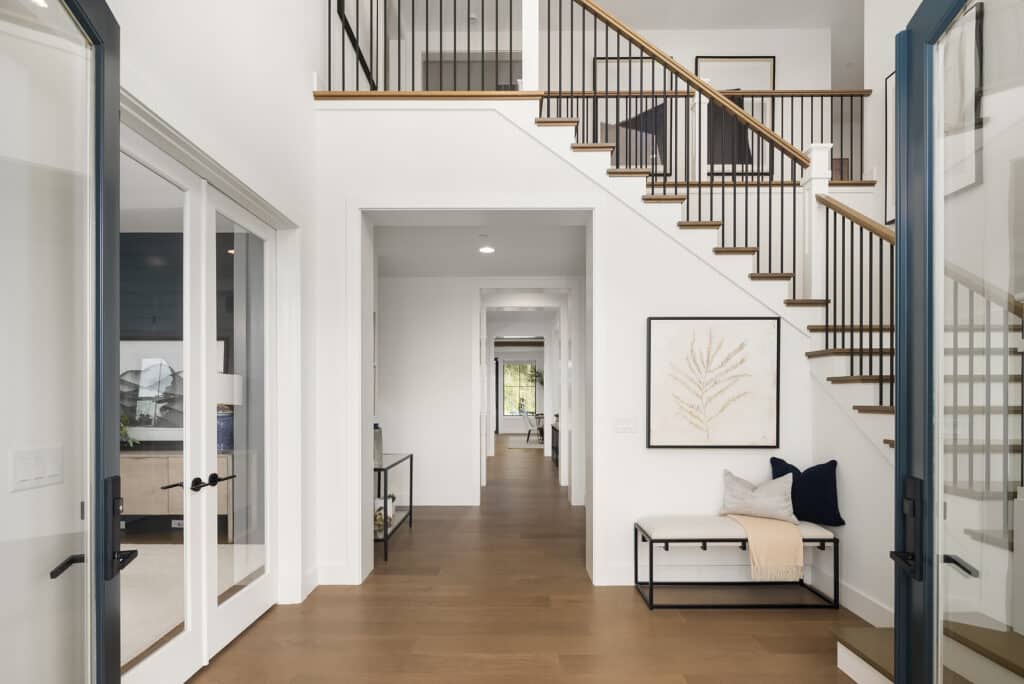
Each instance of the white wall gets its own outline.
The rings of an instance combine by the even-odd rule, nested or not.
[[[480,499],[478,445],[474,426],[478,423],[472,379],[478,356],[474,332],[478,328],[479,284],[474,278],[381,278],[380,283],[379,340],[379,392],[377,413],[382,425],[385,451],[415,452],[415,493],[417,505],[478,505]]]
[[[776,59],[776,89],[822,89],[831,87],[831,37],[828,28],[816,29],[733,29],[711,30],[644,30],[642,35],[688,69],[693,70],[696,56],[761,56],[774,55]]]
[[[318,236],[333,235],[321,258],[337,263],[344,258],[346,239],[337,238],[342,226],[357,225],[361,209],[500,208],[591,209],[594,213],[591,265],[593,280],[593,353],[574,360],[575,369],[593,388],[593,429],[577,429],[574,448],[592,449],[592,467],[580,471],[593,482],[590,492],[592,575],[597,584],[627,584],[632,581],[630,530],[635,518],[654,513],[716,513],[720,506],[722,469],[728,468],[742,476],[760,481],[769,477],[768,450],[652,451],[645,449],[643,432],[645,320],[648,315],[772,315],[772,311],[676,241],[670,225],[660,229],[602,188],[601,182],[573,168],[544,142],[546,132],[533,126],[534,103],[418,103],[414,110],[403,110],[403,103],[321,103],[318,117],[319,155],[318,187],[329,200],[321,207]],[[802,468],[812,462],[810,379],[804,355],[808,342],[803,331],[786,322],[783,329],[782,446],[779,453]],[[321,308],[314,327],[327,333],[326,345],[333,349],[336,333],[350,323],[337,311]],[[333,529],[349,525],[356,508],[332,505],[321,517],[328,537]],[[318,365],[322,382],[336,391],[349,385],[354,371]],[[336,274],[319,273],[316,287],[332,299],[352,297]],[[354,455],[332,450],[329,459],[341,458],[351,469]],[[373,180],[386,175],[391,181],[386,188]],[[397,167],[390,160],[400,152],[404,161]],[[346,148],[344,159],[327,151]],[[357,234],[345,228],[350,247]],[[577,425],[583,427],[585,411],[578,411]],[[731,563],[737,567],[746,561],[738,555]],[[586,367],[593,365],[592,384]]]

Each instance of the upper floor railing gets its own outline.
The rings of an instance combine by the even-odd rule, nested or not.
[[[646,176],[648,202],[680,202],[682,227],[719,229],[719,252],[754,255],[753,279],[790,281],[794,297],[799,292],[801,221],[805,208],[798,188],[810,159],[803,150],[812,143],[832,143],[832,177],[841,181],[864,178],[863,119],[865,91],[720,91],[590,0],[332,0],[329,89],[364,91],[537,91],[540,97],[539,119],[575,125],[577,146],[611,150],[610,174]]]

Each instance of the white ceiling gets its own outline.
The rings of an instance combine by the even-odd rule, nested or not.
[[[564,211],[405,211],[401,212],[368,212],[367,219],[375,227],[375,246],[379,261],[379,274],[383,277],[425,277],[448,276],[481,277],[515,277],[580,276],[585,274],[585,226],[589,218],[586,212]],[[480,254],[478,248],[486,244],[493,246],[497,252],[489,255]]]

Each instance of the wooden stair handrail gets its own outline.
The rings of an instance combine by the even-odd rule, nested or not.
[[[832,210],[891,244],[895,244],[897,234],[890,228],[870,218],[826,194],[817,194],[816,199],[818,203]]]
[[[770,141],[803,168],[810,167],[810,159],[798,149],[779,135],[754,118],[716,89],[712,87],[627,26],[618,19],[590,0],[573,0],[610,26],[636,45],[646,51],[655,59],[721,108],[727,110],[749,127]]]
[[[1024,304],[1007,291],[988,282],[979,276],[947,261],[944,267],[944,271],[946,276],[973,291],[983,295],[990,301],[1004,307],[1016,316],[1024,318]]]

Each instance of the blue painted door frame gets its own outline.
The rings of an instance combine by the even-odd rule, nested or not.
[[[937,682],[935,659],[938,638],[935,538],[935,516],[933,438],[935,407],[933,316],[936,290],[934,279],[933,247],[940,236],[934,235],[933,189],[937,184],[933,176],[933,46],[964,6],[967,0],[923,0],[907,27],[896,39],[896,72],[897,258],[896,307],[896,382],[895,549],[906,550],[906,516],[917,515],[921,538],[916,560],[920,565],[920,580],[898,567],[895,574],[895,682]],[[909,476],[923,481],[921,504],[909,511],[904,502],[904,482]]]
[[[95,256],[96,320],[94,371],[95,381],[94,469],[92,473],[92,510],[93,528],[90,553],[93,559],[92,680],[97,684],[120,682],[120,590],[118,577],[105,578],[106,558],[119,542],[104,522],[110,519],[109,501],[105,500],[105,483],[120,473],[119,400],[119,342],[120,336],[118,286],[119,280],[120,136],[120,27],[105,0],[61,0],[93,45],[94,122],[93,135],[96,252]]]

